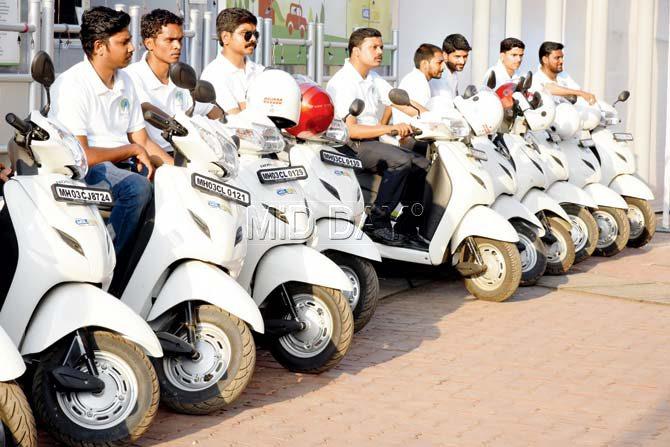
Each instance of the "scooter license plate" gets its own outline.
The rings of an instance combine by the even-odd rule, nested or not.
[[[624,142],[633,141],[634,139],[632,134],[630,133],[614,133],[613,136],[616,142]]]
[[[580,139],[579,145],[584,148],[590,148],[595,146],[595,144],[593,140],[591,139],[582,139],[581,141]]]
[[[192,175],[192,187],[205,193],[231,201],[235,202],[246,207],[250,206],[250,194],[246,191],[207,177],[194,173]]]
[[[302,166],[296,166],[293,167],[261,169],[257,171],[257,174],[260,182],[264,184],[271,183],[278,183],[290,181],[303,180],[309,178],[306,169]]]
[[[343,155],[341,154],[324,150],[321,150],[320,153],[321,160],[325,163],[349,168],[358,169],[363,169],[363,165],[361,160],[357,158]]]
[[[103,189],[77,186],[73,185],[61,184],[56,183],[51,187],[55,201],[86,205],[93,205],[105,207],[109,207],[113,206],[113,199],[110,191]]]

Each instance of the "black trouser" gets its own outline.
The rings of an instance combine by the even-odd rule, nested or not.
[[[406,149],[374,140],[354,142],[352,146],[362,163],[364,169],[381,175],[382,179],[370,217],[371,224],[376,227],[390,226],[390,214],[401,200],[407,207],[416,202],[421,202],[426,171],[428,163],[424,157]]]

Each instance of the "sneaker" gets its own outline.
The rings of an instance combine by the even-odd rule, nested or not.
[[[402,235],[406,238],[407,243],[407,247],[410,248],[424,251],[428,251],[429,247],[430,241],[423,237],[417,232]]]
[[[368,233],[371,238],[375,241],[386,245],[393,246],[400,246],[406,244],[407,240],[404,236],[400,234],[395,232],[391,229],[387,227],[380,228],[376,228]]]

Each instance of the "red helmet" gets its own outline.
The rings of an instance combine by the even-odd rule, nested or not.
[[[510,109],[514,106],[514,102],[513,95],[517,88],[517,83],[509,82],[502,85],[496,89],[496,93],[500,99],[504,110]]]
[[[299,84],[302,96],[300,118],[298,124],[294,127],[287,129],[288,132],[298,138],[308,138],[316,136],[326,131],[329,127],[334,118],[334,106],[330,97],[326,91],[314,82],[307,79],[299,79]]]

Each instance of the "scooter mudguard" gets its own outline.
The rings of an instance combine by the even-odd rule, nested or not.
[[[145,321],[118,299],[96,287],[85,283],[66,283],[54,287],[46,294],[32,318],[20,347],[21,354],[25,355],[38,353],[51,346],[60,339],[78,329],[86,327],[99,327],[116,332],[143,348],[148,355],[155,357],[161,357],[163,353],[159,342],[153,331]]]
[[[541,211],[549,211],[557,215],[570,224],[571,221],[569,216],[563,209],[558,202],[543,191],[536,189],[531,189],[526,195],[521,202],[533,213],[536,214]]]
[[[259,262],[254,276],[253,299],[260,306],[275,288],[284,283],[293,281],[316,285],[346,291],[351,291],[351,282],[334,262],[313,248],[298,244],[276,246],[269,250]]]
[[[477,205],[467,211],[463,218],[456,228],[450,242],[451,248],[451,254],[455,253],[458,248],[467,237],[474,236],[478,236],[496,240],[514,243],[519,241],[518,234],[512,225],[502,216],[492,209],[482,205]]]
[[[2,359],[0,362],[0,382],[10,381],[15,379],[22,375],[25,372],[26,368],[23,360],[17,349],[7,334],[0,327],[0,356]]]
[[[172,272],[161,289],[146,321],[151,322],[176,305],[189,301],[202,301],[216,306],[232,314],[246,322],[258,333],[264,333],[264,325],[262,316],[257,306],[243,287],[222,270],[210,264],[195,260],[182,263]]]
[[[316,225],[316,231],[310,242],[309,246],[320,252],[331,250],[345,253],[379,262],[381,261],[381,257],[377,248],[373,241],[362,231],[350,222],[342,219],[320,219]]]
[[[646,200],[653,200],[654,196],[651,190],[643,181],[631,174],[622,174],[613,179],[609,186],[610,188],[622,196],[626,196]]]
[[[592,197],[599,207],[603,206],[627,210],[628,206],[624,199],[621,196],[621,195],[612,189],[604,185],[597,183],[592,183],[584,187],[584,191],[588,193]]]
[[[561,204],[566,203],[579,205],[587,208],[594,209],[598,207],[598,206],[594,199],[582,189],[571,183],[563,181],[556,182],[545,192],[557,202]]]
[[[492,209],[509,221],[514,218],[517,218],[527,222],[540,237],[544,236],[545,231],[539,219],[532,213],[520,202],[514,197],[506,195],[500,195],[491,206]]]

